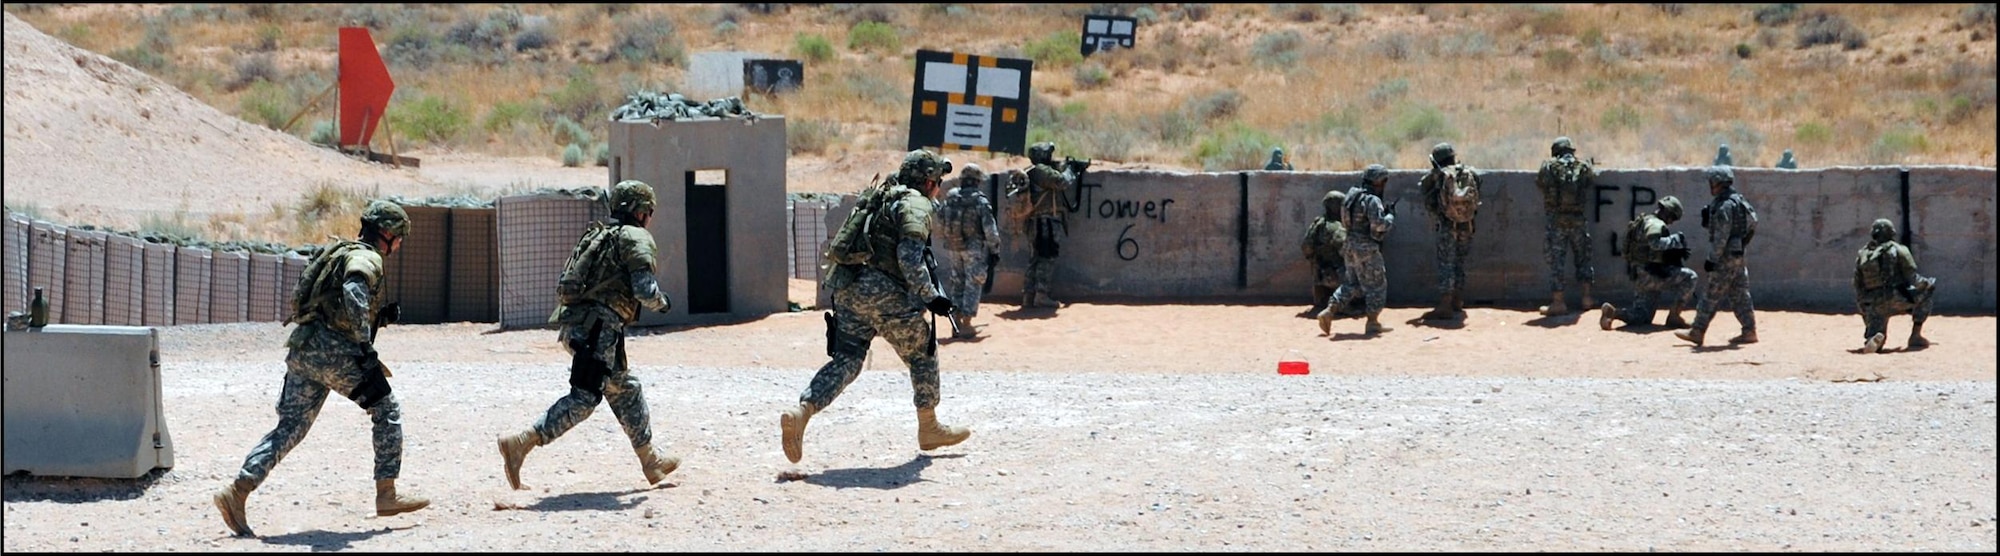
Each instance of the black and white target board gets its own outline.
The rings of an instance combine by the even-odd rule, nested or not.
[[[909,127],[909,148],[913,150],[924,147],[984,152],[1002,152],[1025,155],[1032,61],[926,50],[917,50]]]
[[[1122,48],[1128,49],[1133,47],[1136,34],[1137,20],[1131,17],[1100,15],[1085,15],[1083,21],[1083,30],[1081,38],[1081,54],[1087,57],[1096,52]]]
[[[792,92],[798,90],[803,82],[803,63],[796,60],[774,59],[745,59],[744,64],[744,84],[752,91],[769,94]]]

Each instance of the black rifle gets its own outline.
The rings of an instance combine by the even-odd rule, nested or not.
[[[935,291],[941,296],[945,296],[945,291],[941,284],[934,255],[930,247],[926,246],[924,250],[924,262],[930,275],[931,282]],[[937,329],[935,322],[937,314],[932,311],[930,331],[931,340],[930,345],[931,354],[934,355],[937,343],[936,333]],[[957,319],[953,318],[947,318],[955,336],[962,335],[962,330]]]

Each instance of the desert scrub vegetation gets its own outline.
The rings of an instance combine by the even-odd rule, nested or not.
[[[364,26],[372,32],[398,85],[389,132],[413,148],[452,148],[562,160],[573,143],[586,161],[603,147],[606,114],[636,91],[678,91],[691,52],[730,50],[786,55],[807,64],[805,88],[785,95],[744,97],[751,110],[788,117],[788,146],[798,157],[899,150],[907,123],[914,50],[929,49],[1034,60],[1029,136],[1062,141],[1065,154],[1194,169],[1248,164],[1225,154],[1263,144],[1282,145],[1299,169],[1352,170],[1370,163],[1417,169],[1432,143],[1449,139],[1481,168],[1534,168],[1556,135],[1569,135],[1602,164],[1634,167],[1704,164],[1727,138],[1739,164],[1768,166],[1788,147],[1809,164],[1995,164],[1994,4],[1003,4],[959,4],[573,4],[138,5],[118,10],[11,3],[5,8],[52,35],[134,66],[245,120],[276,128],[333,80],[338,26]],[[1079,18],[1091,13],[1140,18],[1135,49],[1082,57]],[[332,120],[329,103],[309,111],[303,123]],[[320,131],[317,124],[287,130],[304,138]]]

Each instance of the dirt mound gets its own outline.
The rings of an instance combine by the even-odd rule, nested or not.
[[[170,218],[184,212],[187,221],[201,223],[214,218],[252,222],[284,217],[309,192],[324,184],[380,195],[425,196],[442,189],[419,178],[414,172],[360,161],[219,111],[167,83],[107,57],[74,47],[42,32],[9,13],[5,15],[4,175],[7,206],[32,210],[44,218],[67,224],[90,224],[125,229],[138,229],[151,218]]]

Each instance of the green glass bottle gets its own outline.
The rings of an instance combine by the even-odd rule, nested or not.
[[[29,326],[32,328],[39,328],[45,326],[48,322],[48,303],[44,295],[44,291],[42,287],[35,287],[35,295],[32,301]]]

